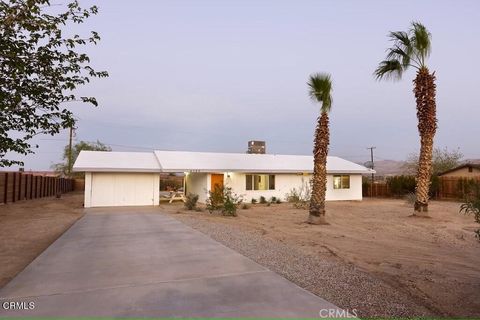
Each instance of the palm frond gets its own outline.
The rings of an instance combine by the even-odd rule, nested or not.
[[[394,32],[390,32],[389,37],[390,37],[392,41],[394,41],[397,46],[401,46],[405,48],[405,51],[409,54],[411,53],[412,45],[411,41],[407,32],[401,31],[398,31]]]
[[[310,98],[316,102],[320,102],[322,104],[321,111],[327,113],[331,110],[332,102],[332,86],[331,75],[324,73],[317,73],[310,75],[309,80],[307,84],[309,88],[309,94]]]
[[[395,46],[387,50],[388,52],[386,59],[389,60],[399,60],[404,68],[407,68],[410,64],[411,60],[411,56],[402,48],[397,45],[395,45]]]
[[[385,60],[380,63],[373,75],[378,79],[388,78],[391,79],[400,79],[404,71],[410,66],[419,69],[425,66],[425,59],[429,56],[431,49],[431,35],[425,27],[425,26],[418,22],[412,22],[411,28],[406,32],[402,31],[390,32],[389,37],[393,44],[391,48],[387,49],[387,55]]]
[[[378,67],[375,71],[374,74],[377,80],[386,79],[392,79],[396,80],[400,79],[403,73],[404,69],[404,68],[401,62],[397,59],[391,59],[389,60],[385,60],[381,62],[380,63]]]
[[[430,55],[431,49],[431,35],[428,31],[424,25],[418,22],[412,22],[412,26],[410,30],[411,35],[411,39],[412,45],[416,52],[418,57],[422,60],[421,63],[423,64],[426,58]]]

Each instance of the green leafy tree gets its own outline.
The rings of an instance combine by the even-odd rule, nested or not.
[[[440,148],[436,148],[433,150],[432,161],[432,175],[437,176],[442,173],[446,171],[454,168],[460,165],[463,155],[458,149],[454,150],[450,150],[447,148],[442,149]],[[419,157],[418,153],[411,153],[408,157],[404,165],[404,167],[409,174],[413,174],[418,171],[419,163]]]
[[[425,26],[418,22],[413,22],[408,32],[400,31],[390,33],[390,38],[393,42],[393,46],[388,49],[386,60],[382,61],[374,73],[377,79],[387,78],[400,79],[405,71],[411,68],[416,69],[417,73],[414,81],[414,93],[416,100],[417,107],[418,129],[420,137],[420,147],[416,185],[416,200],[414,206],[414,215],[428,215],[428,208],[429,192],[432,170],[432,162],[433,142],[437,127],[436,110],[436,95],[435,72],[431,73],[426,65],[426,61],[430,54],[431,50],[431,35],[428,31]]]
[[[69,166],[69,162],[70,150],[69,145],[65,146],[63,154],[63,162],[53,165],[52,168],[58,173],[65,176],[71,175],[73,165],[78,156],[82,150],[87,151],[111,151],[111,148],[97,140],[97,142],[91,142],[81,141],[72,146],[72,152],[71,156],[72,160]]]
[[[330,74],[318,73],[310,76],[309,80],[307,84],[309,89],[308,93],[312,100],[321,104],[320,111],[320,116],[318,117],[315,131],[313,155],[314,155],[314,169],[312,181],[312,192],[310,200],[309,215],[308,222],[312,224],[326,224],[325,215],[325,203],[327,179],[327,171],[326,167],[329,144],[329,114],[332,104],[332,83]]]
[[[77,1],[71,2],[61,13],[55,14],[49,13],[55,10],[51,6],[49,0],[1,0],[0,5],[0,167],[16,164],[23,165],[21,161],[6,159],[7,151],[25,155],[34,151],[30,141],[33,137],[40,134],[56,135],[61,129],[74,126],[75,122],[73,114],[66,105],[71,102],[83,102],[98,106],[95,97],[76,96],[75,91],[79,86],[87,84],[91,78],[108,76],[106,71],[97,72],[90,65],[90,59],[86,54],[77,52],[78,48],[90,44],[96,44],[101,38],[93,30],[87,38],[76,34],[70,37],[65,36],[65,29],[73,24],[82,24],[89,16],[97,14],[98,10],[95,5],[87,9],[82,9]]]

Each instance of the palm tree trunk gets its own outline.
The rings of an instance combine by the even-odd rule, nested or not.
[[[326,166],[329,142],[329,120],[328,113],[322,112],[321,116],[319,117],[315,132],[314,149],[314,170],[312,182],[312,193],[310,203],[308,222],[312,224],[326,224],[325,215],[325,202],[327,178],[327,173]]]
[[[432,170],[432,160],[433,144],[437,126],[436,111],[436,92],[435,77],[434,73],[430,74],[427,68],[423,66],[418,72],[414,82],[414,90],[417,106],[418,128],[421,140],[416,186],[416,199],[414,207],[415,215],[428,216],[428,208],[429,192]]]

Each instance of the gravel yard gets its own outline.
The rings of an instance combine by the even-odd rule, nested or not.
[[[362,202],[328,203],[329,226],[311,226],[304,223],[308,214],[305,210],[292,209],[290,204],[273,205],[269,207],[257,205],[247,210],[239,210],[239,217],[234,218],[212,215],[207,212],[187,212],[178,204],[161,206],[162,212],[167,211],[174,217],[278,273],[302,287],[348,310],[356,309],[359,317],[456,316],[478,316],[480,312],[477,297],[480,290],[480,261],[478,253],[480,246],[473,237],[473,219],[458,214],[458,203],[436,203],[432,205],[432,219],[422,219],[407,217],[412,211],[402,201],[388,200],[367,200]]]

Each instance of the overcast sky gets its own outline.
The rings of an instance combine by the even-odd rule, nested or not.
[[[90,30],[98,31],[102,39],[99,45],[86,49],[95,67],[109,72],[110,78],[96,80],[80,90],[81,95],[94,95],[101,105],[97,108],[80,104],[71,107],[79,119],[76,140],[99,141],[110,144],[115,151],[145,151],[157,149],[230,152],[244,152],[250,139],[266,140],[268,153],[297,154],[311,154],[314,128],[320,107],[308,99],[306,81],[312,72],[327,72],[332,74],[334,99],[331,115],[331,154],[359,162],[368,160],[369,152],[365,147],[376,146],[376,158],[402,160],[419,147],[415,104],[412,90],[413,70],[405,74],[400,82],[378,82],[371,75],[390,44],[387,37],[389,31],[406,30],[413,19],[423,22],[433,35],[433,49],[428,64],[437,77],[437,105],[439,124],[435,144],[440,147],[459,148],[466,158],[480,158],[480,104],[478,99],[480,66],[480,1],[281,1],[277,0],[229,1],[134,1],[104,0],[100,1],[79,1],[85,6],[97,3],[101,12],[82,26],[71,30],[85,35]],[[39,137],[36,141],[40,146],[35,155],[25,157],[25,169],[48,169],[51,164],[59,161],[68,137],[65,132],[55,137]]]

